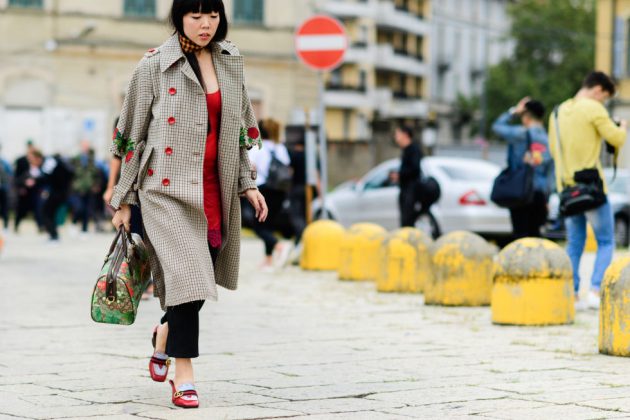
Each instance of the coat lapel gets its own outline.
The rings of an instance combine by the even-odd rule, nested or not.
[[[241,125],[241,107],[243,80],[243,56],[223,54],[224,49],[220,42],[213,45],[212,54],[221,94],[222,104],[221,125],[220,129],[218,159],[223,207],[223,219],[224,233],[228,233],[230,224],[232,201],[236,184],[238,180],[238,163],[240,158],[239,151],[239,139],[238,135]]]

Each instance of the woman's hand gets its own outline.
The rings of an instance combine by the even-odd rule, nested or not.
[[[131,209],[129,205],[122,204],[113,217],[112,222],[116,229],[119,229],[121,225],[124,225],[125,231],[130,232]]]
[[[247,199],[255,209],[255,216],[258,221],[262,223],[267,219],[268,213],[268,208],[263,195],[259,191],[258,189],[249,189],[244,192],[244,194]]]

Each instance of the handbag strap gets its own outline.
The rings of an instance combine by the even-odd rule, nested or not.
[[[562,185],[565,186],[563,176],[563,153],[561,141],[560,137],[559,120],[558,114],[559,106],[556,106],[553,111],[554,117],[554,123],[556,135],[556,147],[558,151],[558,158],[556,164],[557,168],[559,172]]]
[[[128,243],[135,245],[131,237],[132,236],[125,231],[124,225],[121,225],[110,248],[110,250],[106,258],[106,262],[114,252],[118,244],[119,238],[121,239],[122,255],[123,253],[124,260],[128,260]],[[110,266],[106,278],[106,288],[105,295],[107,303],[113,303],[116,299],[116,282],[117,272],[116,261],[110,261]]]

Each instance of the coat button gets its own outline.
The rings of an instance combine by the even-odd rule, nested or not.
[[[148,177],[149,176],[153,176],[154,174],[154,173],[153,169],[149,168],[147,172]]]
[[[198,184],[198,181],[196,180],[191,180],[190,183],[194,185]]]
[[[175,87],[171,87],[169,90],[169,94],[172,96],[176,94],[177,92],[176,88]]]
[[[170,184],[170,180],[168,178],[164,178],[162,181],[162,185],[166,187],[168,187]]]
[[[171,156],[173,153],[173,149],[171,147],[167,147],[165,150],[165,154],[169,156]]]
[[[169,117],[168,120],[168,124],[170,125],[174,125],[176,123],[176,119],[173,117]]]

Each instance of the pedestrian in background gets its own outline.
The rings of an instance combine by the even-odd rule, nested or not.
[[[1,144],[0,147],[0,217],[3,223],[3,229],[6,233],[9,228],[9,212],[12,177],[12,168],[8,161],[2,158],[1,151]]]
[[[549,178],[553,176],[553,163],[549,150],[548,138],[543,123],[545,108],[541,102],[525,97],[514,107],[500,115],[492,127],[494,133],[507,142],[508,146],[507,158],[509,168],[516,169],[525,165],[534,166],[533,187],[533,195],[531,201],[524,205],[509,209],[512,223],[513,240],[528,237],[541,237],[541,227],[547,222],[547,203],[550,192],[549,188],[550,184]],[[511,121],[515,118],[520,118],[520,124],[512,124]]]
[[[33,213],[38,229],[41,231],[45,230],[41,209],[41,186],[36,181],[41,175],[41,171],[39,166],[33,163],[39,160],[35,159],[33,153],[41,154],[35,147],[32,141],[27,141],[27,150],[26,155],[19,157],[15,162],[15,174],[14,179],[16,195],[16,208],[14,226],[15,232],[18,232],[21,221],[28,216],[29,213]]]
[[[16,205],[14,225],[14,229],[17,234],[20,223],[29,213],[33,213],[37,226],[40,231],[44,231],[44,225],[41,213],[41,190],[36,184],[35,179],[41,176],[40,168],[32,165],[33,158],[32,153],[37,150],[31,140],[28,140],[26,144],[27,149],[26,154],[16,159],[15,164],[14,179],[16,198]]]
[[[40,151],[37,150],[32,153],[32,164],[41,167],[40,176],[36,179],[43,192],[43,215],[45,227],[50,237],[50,241],[55,242],[59,240],[57,215],[61,207],[67,203],[73,178],[73,172],[70,165],[58,154],[44,158]]]
[[[422,156],[419,146],[413,140],[413,130],[406,126],[399,126],[395,131],[395,142],[402,151],[401,164],[399,171],[390,174],[391,181],[399,184],[400,189],[399,198],[400,222],[402,227],[414,227],[416,220],[419,215],[419,211],[416,207],[417,197],[417,186],[421,176],[420,164]]]
[[[285,170],[282,165],[288,168],[291,162],[287,148],[280,140],[280,124],[271,118],[259,122],[259,126],[262,140],[262,149],[251,149],[249,153],[250,159],[257,172],[256,185],[265,198],[269,209],[269,218],[265,222],[259,223],[254,222],[254,230],[257,236],[264,241],[265,249],[265,257],[259,268],[264,272],[274,271],[274,252],[277,257],[277,265],[283,265],[288,257],[291,250],[290,244],[279,241],[274,235],[273,221],[281,211],[288,192],[283,185],[277,185],[271,178],[277,177],[270,171]],[[288,188],[291,184],[287,183]]]
[[[74,179],[72,185],[73,223],[75,226],[80,220],[81,224],[81,232],[84,234],[88,232],[89,221],[92,219],[97,226],[96,207],[97,195],[101,189],[102,177],[102,173],[97,165],[94,151],[88,141],[81,142],[81,153],[72,160],[72,164],[74,169]]]
[[[320,196],[321,183],[318,170],[315,174],[316,180],[316,186],[307,185],[307,178],[306,157],[304,139],[293,145],[289,150],[292,173],[291,187],[289,191],[290,212],[291,222],[294,232],[294,240],[295,248],[291,260],[301,255],[301,238],[307,224],[307,211],[306,194],[307,188],[312,188],[312,199]]]
[[[228,25],[223,2],[219,0],[174,0],[169,19],[176,32],[163,45],[146,53],[133,73],[114,135],[113,152],[122,158],[122,171],[110,203],[116,211],[113,226],[129,228],[132,204],[140,204],[156,291],[165,314],[153,332],[154,351],[148,365],[152,380],[163,382],[168,377],[168,356],[176,358],[175,381],[170,381],[173,405],[194,409],[199,406],[191,359],[199,356],[199,312],[206,300],[217,301],[217,285],[236,290],[240,260],[240,195],[244,195],[255,208],[259,222],[266,220],[267,210],[264,198],[257,189],[247,150],[260,145],[260,136],[244,80],[243,59],[235,45],[226,40]]]
[[[557,124],[553,112],[549,120],[550,145],[551,153],[556,163],[556,181],[557,189],[560,193],[566,186],[576,185],[576,173],[590,170],[598,174],[597,182],[607,193],[607,188],[602,169],[600,158],[602,138],[618,150],[625,143],[627,134],[627,121],[621,121],[619,126],[611,119],[604,105],[615,93],[615,85],[609,76],[601,72],[592,72],[584,79],[581,89],[574,97],[565,101],[558,107]],[[612,259],[614,248],[614,220],[610,203],[607,199],[604,204],[597,208],[581,214],[565,217],[567,236],[567,252],[572,262],[576,303],[576,309],[597,309],[600,305],[600,287],[604,274]],[[578,294],[580,282],[579,265],[586,239],[587,221],[591,224],[597,243],[597,254],[591,279],[590,290],[585,300],[580,300]],[[556,134],[556,126],[559,133],[559,140]],[[558,140],[561,149],[558,151]]]

